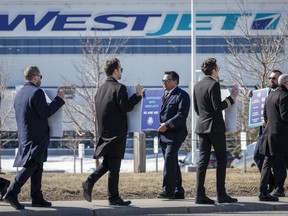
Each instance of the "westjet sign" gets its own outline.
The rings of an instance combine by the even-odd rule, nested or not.
[[[55,10],[56,11],[49,11],[42,15],[37,14],[22,13],[12,16],[8,14],[0,13],[0,32],[1,36],[9,35],[10,36],[32,36],[36,34],[42,36],[68,35],[70,36],[82,34],[88,32],[100,31],[102,35],[107,34],[115,36],[144,36],[148,37],[169,36],[189,36],[191,28],[191,14],[189,13],[139,13],[114,13],[95,15],[88,13],[67,13]],[[196,25],[197,35],[222,35],[222,31],[227,30],[231,31],[236,29],[240,20],[239,18],[244,16],[251,20],[251,30],[276,30],[282,14],[276,13],[197,13],[196,18]]]

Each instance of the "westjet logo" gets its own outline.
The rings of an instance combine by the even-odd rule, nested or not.
[[[136,14],[107,14],[95,16],[89,13],[69,13],[69,14],[59,11],[49,11],[40,18],[37,13],[37,19],[35,18],[35,14],[18,14],[17,16],[11,17],[7,14],[0,14],[0,32],[12,32],[21,29],[22,32],[38,31],[65,32],[70,31],[74,32],[89,31],[118,31],[123,30],[133,32],[140,32],[146,36],[159,36],[166,35],[170,33],[181,32],[190,35],[191,25],[191,14],[187,13],[180,14],[174,13],[164,14],[158,13]],[[234,30],[241,16],[247,16],[252,19],[251,29],[268,30],[276,30],[281,16],[279,13],[258,13],[254,14],[228,13],[200,13],[196,15],[196,30],[203,31]],[[152,22],[154,26],[156,22],[157,29],[151,27]],[[218,25],[212,24],[215,20],[219,22]]]

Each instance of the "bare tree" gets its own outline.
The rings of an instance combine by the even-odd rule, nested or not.
[[[95,34],[94,37],[87,37],[83,43],[85,46],[82,50],[82,58],[80,62],[74,63],[77,73],[77,83],[69,81],[67,78],[64,78],[68,86],[75,92],[75,96],[67,99],[64,110],[72,129],[74,127],[77,137],[81,137],[88,133],[90,133],[93,137],[94,147],[99,137],[97,125],[96,114],[97,110],[95,106],[95,95],[99,87],[104,81],[106,76],[104,72],[104,66],[107,60],[107,59],[125,54],[125,45],[128,39],[117,39],[110,37],[108,38],[100,37]]]
[[[288,29],[287,27],[288,21],[286,13],[278,14],[272,14],[263,25],[267,28],[263,28],[257,21],[252,23],[251,18],[252,13],[249,10],[249,2],[242,0],[235,0],[238,7],[237,12],[241,14],[238,20],[236,29],[233,33],[226,31],[224,37],[227,44],[228,53],[226,53],[224,58],[228,64],[226,65],[227,75],[229,75],[228,83],[235,83],[242,89],[238,100],[240,105],[238,110],[240,114],[239,119],[240,124],[238,128],[247,131],[247,119],[248,101],[247,94],[252,85],[256,88],[263,88],[267,86],[269,73],[274,69],[279,68],[284,64],[288,57],[284,52],[287,41],[285,39]],[[277,23],[277,29],[272,30],[269,26],[272,23]],[[235,31],[238,35],[232,35]]]
[[[4,146],[10,142],[16,140],[15,133],[12,133],[8,132],[12,129],[13,131],[13,125],[14,127],[15,123],[13,120],[13,108],[12,103],[14,96],[13,92],[8,90],[7,89],[8,82],[10,78],[8,71],[3,65],[1,66],[0,67],[0,140],[0,173],[2,172],[1,159],[2,152],[1,151],[3,147]]]

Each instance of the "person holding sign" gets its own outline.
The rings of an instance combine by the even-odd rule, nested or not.
[[[281,197],[285,197],[284,186],[285,180],[287,175],[285,162],[281,159],[280,158],[276,161],[275,161],[273,165],[269,176],[268,186],[268,190],[270,193],[271,191],[274,196]],[[259,127],[259,132],[255,148],[254,155],[254,160],[258,168],[260,173],[261,173],[262,168],[265,156],[265,155],[259,153],[259,148],[261,144],[262,137],[263,131],[265,127],[266,123],[263,119],[263,125]],[[270,75],[269,78],[269,93],[275,91],[278,86],[278,79],[281,74],[282,76],[282,72],[278,70],[273,70]],[[252,97],[253,91],[249,92],[249,97]]]
[[[259,201],[279,201],[278,197],[270,194],[267,186],[270,174],[271,169],[276,161],[280,160],[284,161],[284,157],[288,157],[287,137],[288,127],[288,74],[283,74],[279,76],[278,81],[279,86],[272,92],[268,96],[265,101],[264,112],[264,120],[266,124],[265,129],[263,133],[261,145],[259,147],[259,153],[265,155],[263,166],[261,170],[260,187]]]
[[[215,201],[206,196],[204,187],[206,172],[209,161],[211,150],[211,146],[213,145],[217,160],[217,197],[219,203],[233,203],[238,201],[238,200],[227,195],[225,187],[226,169],[227,160],[226,151],[226,138],[225,134],[226,130],[222,112],[225,109],[231,106],[234,102],[238,94],[238,87],[233,88],[230,96],[223,101],[221,101],[221,94],[218,73],[219,75],[219,69],[215,58],[209,58],[202,63],[201,68],[202,71],[206,76],[194,86],[194,91],[193,98],[195,111],[199,117],[196,124],[196,132],[199,136],[199,144],[200,158],[197,171],[197,176],[196,197],[195,202],[198,204],[214,204]]]
[[[23,167],[17,174],[14,181],[9,188],[4,198],[5,201],[9,203],[16,209],[24,209],[24,206],[18,202],[18,195],[22,187],[30,177],[31,181],[31,189],[32,207],[50,207],[52,204],[44,199],[41,189],[42,185],[43,162],[47,161],[47,152],[50,138],[48,122],[48,118],[54,114],[61,107],[65,104],[64,99],[65,95],[63,90],[59,90],[58,94],[48,106],[44,91],[39,88],[41,84],[42,76],[37,66],[30,66],[24,71],[24,75],[26,82],[16,95],[14,102],[14,106],[16,118],[18,133],[19,149],[15,158],[14,167]]]
[[[158,129],[158,135],[159,143],[161,147],[164,159],[164,167],[162,188],[162,192],[158,194],[157,198],[179,199],[183,199],[185,198],[184,194],[185,192],[182,186],[182,178],[180,168],[178,162],[178,152],[187,135],[186,120],[189,113],[190,105],[190,99],[189,94],[185,91],[178,87],[179,81],[179,75],[174,71],[168,71],[164,73],[162,81],[165,92],[162,99],[162,104],[160,114],[160,125]]]
[[[103,160],[99,167],[82,183],[83,195],[86,201],[91,202],[92,200],[92,190],[95,183],[108,171],[108,195],[109,205],[126,206],[131,204],[131,201],[125,201],[120,197],[118,188],[119,182],[119,175],[121,163],[125,152],[126,139],[128,127],[127,122],[127,112],[133,110],[134,106],[141,101],[145,90],[142,86],[136,86],[136,92],[129,99],[126,86],[117,81],[121,79],[123,71],[120,62],[117,58],[113,58],[106,61],[105,70],[107,77],[105,83],[100,86],[95,96],[95,102],[98,131],[100,137],[98,141],[94,155],[94,158],[98,158],[103,156]]]

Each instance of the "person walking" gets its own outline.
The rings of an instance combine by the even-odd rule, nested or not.
[[[190,107],[190,99],[189,94],[178,86],[179,82],[179,75],[174,71],[166,71],[162,80],[165,92],[163,96],[162,104],[160,114],[160,125],[158,129],[158,136],[164,159],[163,179],[162,188],[162,192],[158,194],[157,198],[180,199],[184,199],[185,197],[184,193],[185,193],[184,189],[182,185],[182,180],[181,171],[178,162],[178,152],[187,135],[186,119],[189,113]]]
[[[273,195],[279,197],[285,197],[284,183],[287,176],[286,166],[285,162],[282,158],[278,158],[274,163],[270,172],[268,183],[268,193],[272,192]],[[259,153],[259,148],[261,144],[263,131],[266,124],[264,120],[263,122],[263,126],[260,126],[259,130],[259,134],[257,140],[254,153],[254,160],[258,168],[260,173],[262,169],[265,156],[265,155]],[[278,70],[273,70],[270,75],[269,78],[269,94],[274,91],[275,91],[278,86],[278,79],[281,74],[282,76],[282,72]],[[253,92],[253,91],[248,95],[252,96]]]
[[[30,66],[24,71],[24,75],[26,82],[16,95],[14,102],[14,106],[16,118],[18,134],[19,148],[14,163],[13,167],[23,167],[17,174],[14,181],[9,187],[5,196],[4,195],[4,200],[9,203],[16,209],[24,209],[24,206],[18,202],[18,195],[22,187],[30,177],[31,181],[31,189],[32,207],[50,207],[52,204],[43,198],[43,194],[41,190],[42,184],[43,163],[47,160],[47,154],[50,136],[49,133],[48,118],[53,115],[56,111],[64,105],[64,100],[65,95],[63,90],[59,90],[58,94],[50,104],[47,103],[44,91],[39,88],[41,84],[42,76],[37,66]]]
[[[216,58],[210,58],[202,62],[201,69],[205,76],[202,80],[195,84],[193,98],[195,112],[199,117],[196,124],[196,129],[195,133],[197,133],[199,137],[199,149],[200,157],[197,172],[196,195],[195,203],[200,204],[214,204],[215,201],[206,196],[204,184],[205,180],[206,172],[209,161],[211,150],[211,146],[213,146],[217,160],[217,169],[216,173],[217,183],[217,199],[219,203],[230,203],[237,202],[238,200],[229,196],[226,192],[225,186],[226,170],[227,159],[226,152],[226,138],[225,133],[226,131],[222,113],[223,110],[231,106],[234,102],[238,94],[238,90],[236,87],[232,89],[231,95],[221,102],[221,93],[218,75],[219,69]]]
[[[261,171],[259,200],[262,201],[279,201],[279,197],[269,194],[268,187],[268,182],[270,174],[271,169],[274,165],[277,160],[284,160],[284,158],[288,156],[288,150],[286,136],[288,132],[288,112],[287,114],[288,106],[288,74],[283,74],[279,76],[278,81],[279,87],[274,91],[269,94],[265,101],[264,111],[263,114],[266,125],[262,138],[262,142],[259,148],[259,153],[265,155],[263,165]]]
[[[117,58],[113,58],[106,61],[105,70],[107,77],[105,83],[101,85],[96,94],[95,98],[95,102],[98,130],[100,137],[98,141],[94,155],[94,158],[98,158],[103,156],[103,161],[96,169],[82,184],[84,199],[91,203],[92,199],[92,190],[95,183],[108,171],[108,199],[110,205],[114,205],[125,206],[131,204],[131,201],[125,201],[120,197],[118,188],[119,182],[119,176],[121,161],[124,157],[127,132],[128,128],[127,123],[127,117],[126,113],[132,110],[137,103],[142,99],[144,92],[144,88],[138,85],[136,88],[136,93],[129,98],[128,97],[126,86],[117,81],[121,79],[123,71],[120,62]]]

